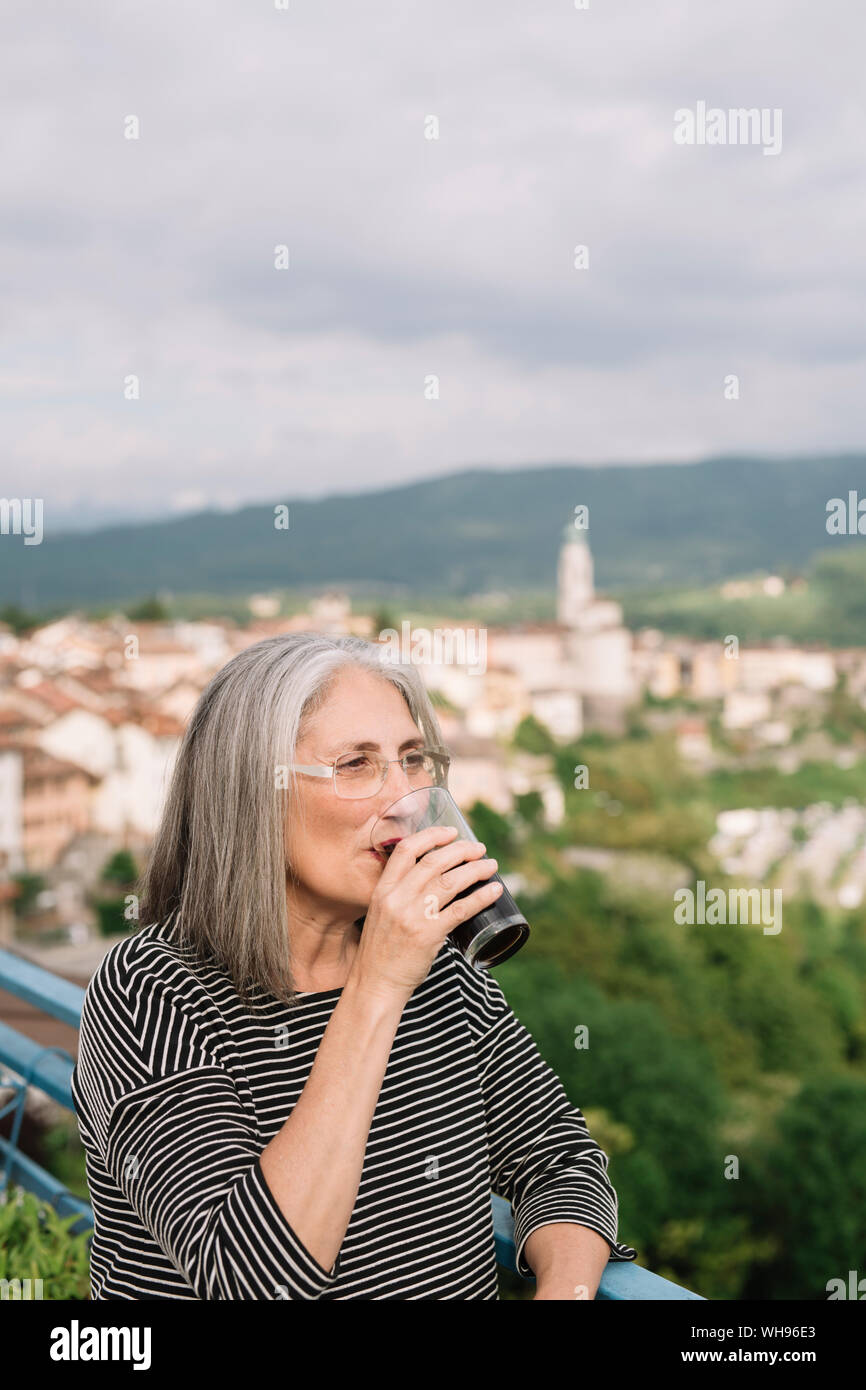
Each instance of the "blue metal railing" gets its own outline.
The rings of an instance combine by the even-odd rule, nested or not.
[[[70,1226],[71,1233],[76,1234],[93,1227],[93,1212],[89,1204],[71,1194],[55,1177],[19,1150],[18,1141],[29,1084],[37,1086],[55,1101],[69,1109],[73,1109],[70,1083],[74,1062],[70,1054],[59,1048],[44,1047],[0,1021],[0,1081],[13,1090],[12,1100],[0,1110],[0,1117],[13,1112],[12,1132],[8,1141],[0,1135],[0,1182],[18,1184],[53,1206],[61,1216],[76,1215],[79,1219]],[[79,1027],[84,990],[6,950],[0,950],[0,987],[74,1028]]]
[[[13,1099],[0,1113],[16,1112],[9,1141],[0,1137],[0,1187],[6,1181],[16,1183],[54,1206],[62,1216],[76,1215],[80,1218],[70,1227],[74,1234],[94,1226],[92,1207],[69,1192],[59,1181],[18,1149],[18,1139],[28,1085],[35,1085],[64,1107],[74,1110],[70,1086],[74,1060],[64,1049],[44,1047],[0,1022],[0,1082],[14,1090]],[[72,1027],[79,1028],[84,990],[9,951],[0,949],[0,987]],[[606,1266],[596,1295],[597,1299],[623,1301],[701,1299],[698,1295],[630,1261],[610,1261]],[[516,1273],[511,1204],[494,1193],[491,1197],[497,1264]],[[7,1078],[1,1074],[5,1070],[14,1074]]]

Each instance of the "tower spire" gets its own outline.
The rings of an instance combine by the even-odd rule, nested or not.
[[[584,611],[594,602],[593,562],[585,528],[576,528],[572,521],[563,527],[558,569],[557,600],[557,621],[569,627],[578,627]]]

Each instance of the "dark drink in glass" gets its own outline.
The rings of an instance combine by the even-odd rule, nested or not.
[[[469,963],[479,969],[487,969],[506,960],[521,948],[529,936],[530,928],[499,874],[495,873],[484,879],[480,879],[454,895],[452,902],[470,895],[484,882],[496,881],[502,884],[502,891],[496,900],[453,930],[449,935]],[[446,787],[435,785],[417,789],[400,798],[389,807],[377,821],[371,833],[371,847],[387,858],[398,841],[432,825],[455,826],[461,839],[478,841]]]

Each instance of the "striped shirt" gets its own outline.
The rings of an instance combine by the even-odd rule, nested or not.
[[[490,973],[470,967],[448,937],[403,1009],[369,1131],[359,1191],[338,1256],[330,1271],[318,1264],[283,1214],[263,1176],[259,1158],[301,1095],[341,989],[301,994],[292,1006],[259,991],[255,1015],[244,1010],[230,979],[220,968],[195,962],[189,947],[177,942],[171,921],[143,928],[110,950],[86,988],[72,1089],[86,1160],[95,1225],[91,1251],[91,1299],[496,1300],[498,1287],[490,1193],[496,1192],[512,1203],[519,1273],[533,1276],[522,1249],[530,1233],[549,1222],[574,1222],[590,1228],[608,1240],[613,1259],[634,1260],[636,1250],[617,1242],[617,1196],[607,1175],[608,1160]]]

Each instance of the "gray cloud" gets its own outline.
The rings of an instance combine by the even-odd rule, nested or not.
[[[856,0],[696,3],[592,0],[586,12],[561,4],[317,5],[291,0],[287,14],[262,4],[74,0],[6,5],[3,63],[0,372],[5,494],[45,496],[48,513],[149,514],[192,505],[351,490],[482,464],[671,459],[735,451],[861,448],[864,294],[860,74],[864,19]],[[783,109],[783,151],[773,158],[755,147],[677,147],[672,136],[675,109],[707,104]],[[123,400],[124,377],[140,375],[141,400]],[[289,245],[290,270],[273,269],[274,245]],[[722,398],[726,374],[740,377],[740,400]],[[573,269],[573,248],[589,245],[590,269]],[[128,115],[141,119],[140,141],[122,138]],[[427,375],[440,376],[440,400],[423,398]],[[424,140],[424,119],[439,117],[440,140]]]

